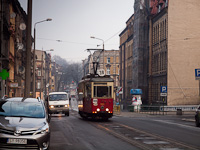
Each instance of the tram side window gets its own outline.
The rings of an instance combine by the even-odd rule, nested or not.
[[[112,94],[111,90],[112,92],[112,87],[110,86],[94,86],[94,97],[112,97],[111,93]]]
[[[92,85],[88,84],[86,86],[86,97],[90,97],[91,99],[91,86]]]

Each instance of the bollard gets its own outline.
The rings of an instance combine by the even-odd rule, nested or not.
[[[177,109],[177,115],[182,115],[182,109]]]

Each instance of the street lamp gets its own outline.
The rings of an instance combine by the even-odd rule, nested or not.
[[[104,68],[104,40],[99,38],[97,38],[93,36],[89,37],[95,39],[100,40],[103,42],[103,70]]]
[[[47,20],[43,20],[35,23],[34,26],[34,44],[33,59],[33,97],[36,97],[36,92],[35,91],[36,87],[35,82],[35,52],[36,38],[36,26],[39,22],[40,23],[47,21],[52,21],[52,19],[50,18],[45,19]]]

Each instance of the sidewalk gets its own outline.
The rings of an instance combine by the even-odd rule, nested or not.
[[[183,112],[182,115],[177,115],[177,113],[175,112],[165,112],[163,116],[163,112],[158,112],[160,113],[156,112],[132,112],[125,110],[123,110],[119,112],[114,112],[114,116],[131,117],[129,118],[136,117],[159,117],[157,116],[164,117],[172,117],[181,118],[183,120],[192,121],[192,122],[196,120],[194,120],[195,112]]]

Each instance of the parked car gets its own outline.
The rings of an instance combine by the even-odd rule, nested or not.
[[[200,104],[197,108],[195,116],[195,123],[197,127],[200,127]]]
[[[49,111],[50,114],[55,114],[62,113],[66,115],[67,116],[69,116],[69,97],[68,93],[64,92],[53,92],[49,93],[47,100],[48,101]]]
[[[9,98],[1,99],[0,102],[0,149],[37,149],[46,150],[49,148],[50,142],[50,119],[48,114],[46,111],[45,106],[43,100],[38,99],[34,98],[29,98],[15,97],[13,98]]]

